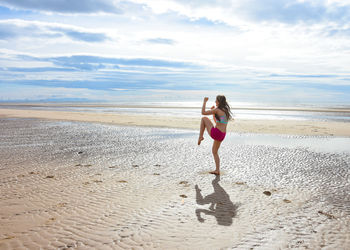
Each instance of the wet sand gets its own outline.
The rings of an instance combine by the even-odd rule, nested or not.
[[[0,117],[12,117],[33,118],[57,120],[94,122],[121,125],[132,126],[166,127],[173,128],[179,128],[198,129],[199,126],[200,116],[196,119],[192,118],[155,116],[139,115],[130,115],[112,114],[100,113],[78,112],[54,111],[37,110],[5,109],[0,109]],[[350,123],[344,122],[326,121],[268,120],[235,120],[229,123],[228,131],[240,133],[253,133],[276,134],[305,135],[343,136],[350,137]]]
[[[211,153],[211,140],[207,135],[201,146],[196,145],[198,133],[194,130],[132,126],[122,126],[84,122],[56,121],[33,119],[3,118],[0,122],[0,249],[63,249],[68,248],[87,249],[195,249],[296,249],[350,249],[350,183],[350,165],[349,138],[316,137],[228,133],[220,151],[223,175],[219,178],[207,173],[214,167]],[[333,144],[343,145],[335,150]]]

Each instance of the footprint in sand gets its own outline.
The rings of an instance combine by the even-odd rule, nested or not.
[[[57,207],[64,207],[68,204],[64,202],[63,202],[58,204],[57,203]]]
[[[55,221],[57,219],[53,217],[52,217],[50,218],[46,221],[46,223],[50,223]]]
[[[185,186],[183,187],[188,187],[191,185],[186,181],[183,181],[179,182],[179,184]]]
[[[8,236],[2,239],[0,239],[0,242],[3,241],[11,239],[16,238],[15,236]]]
[[[245,185],[247,183],[243,182],[235,182],[236,185]]]
[[[76,164],[75,167],[90,167],[93,165],[89,164],[83,165],[84,164]]]
[[[322,211],[318,211],[318,213],[326,216],[330,219],[334,219],[337,218],[333,215]]]

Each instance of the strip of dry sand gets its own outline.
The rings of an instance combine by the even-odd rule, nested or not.
[[[54,111],[38,110],[15,109],[0,109],[0,117],[34,118],[56,120],[77,121],[94,122],[130,126],[166,127],[171,128],[199,129],[199,119],[194,118],[174,117],[170,116],[166,117],[163,116],[159,117],[155,116],[139,115],[112,114],[84,112]],[[229,123],[228,132],[247,133],[280,134],[301,135],[343,136],[350,136],[350,124],[345,122],[325,121],[311,121],[289,120],[243,120],[239,119]]]

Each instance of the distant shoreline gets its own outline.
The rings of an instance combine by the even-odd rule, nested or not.
[[[103,123],[126,126],[166,127],[167,128],[193,129],[195,130],[199,128],[200,118],[189,118],[169,116],[136,115],[103,113],[81,112],[46,110],[14,109],[12,108],[0,108],[0,118],[32,118],[65,121],[77,121]],[[228,132],[245,133],[277,134],[296,135],[335,136],[341,136],[350,137],[350,123],[331,121],[310,121],[288,120],[248,120],[239,119],[229,122]]]
[[[127,104],[115,104],[85,103],[0,103],[0,109],[7,106],[14,107],[83,107],[120,108],[152,108],[159,109],[163,108],[172,109],[196,109],[196,108],[200,109],[201,107],[200,105],[196,106],[175,106],[143,104],[133,104],[135,105]],[[341,112],[350,113],[350,107],[346,107],[342,108],[338,107],[328,107],[330,108],[322,107],[287,107],[269,106],[257,107],[253,106],[251,107],[231,106],[231,110],[260,110],[283,111],[294,111],[317,112]]]

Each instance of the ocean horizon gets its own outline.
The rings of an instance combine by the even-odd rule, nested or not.
[[[192,101],[164,102],[154,102],[136,101],[134,102],[18,102],[0,103],[1,108],[29,109],[34,110],[68,111],[75,112],[84,112],[105,113],[135,115],[164,116],[169,116],[195,118],[200,118],[202,102]],[[234,119],[255,120],[297,120],[350,122],[350,106],[345,104],[337,105],[315,105],[295,104],[291,105],[244,102],[230,102]],[[208,109],[215,105],[214,102],[209,100],[206,108]]]

